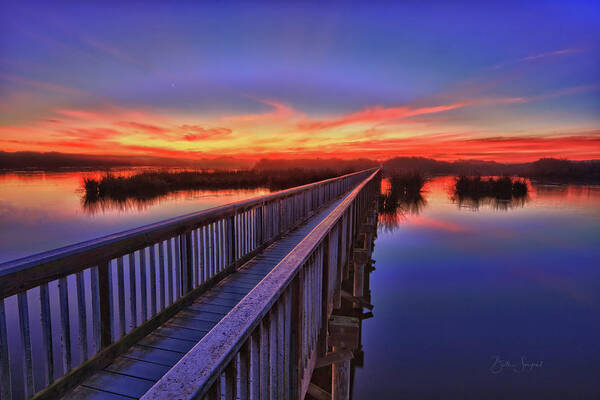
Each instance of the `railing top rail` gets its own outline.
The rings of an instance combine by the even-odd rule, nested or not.
[[[261,281],[204,337],[142,397],[142,400],[151,400],[169,398],[202,398],[223,370],[238,352],[260,322],[296,276],[300,268],[330,231],[365,186],[375,177],[379,170],[377,169],[364,180],[317,226]]]
[[[33,268],[43,275],[34,278],[41,283],[45,280],[43,272],[39,272],[40,269],[58,264],[78,265],[79,270],[96,265],[99,261],[117,257],[156,242],[186,231],[200,225],[209,223],[270,201],[287,197],[324,184],[352,176],[366,173],[375,169],[367,169],[361,171],[268,194],[188,214],[83,242],[78,243],[7,262],[0,263],[0,299],[14,293],[14,287],[7,295],[6,282],[18,274],[23,273]]]

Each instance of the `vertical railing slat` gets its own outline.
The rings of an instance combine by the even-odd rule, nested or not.
[[[66,278],[62,278],[58,280],[59,294],[60,310],[61,330],[61,334],[63,350],[62,353],[64,372],[66,373],[72,369],[72,354],[70,332],[70,321],[68,297],[68,287]]]
[[[165,277],[165,259],[164,242],[158,242],[159,254],[159,310],[162,311],[165,307],[165,288],[166,284]]]
[[[174,300],[173,293],[174,292],[173,287],[173,273],[174,275],[173,266],[173,251],[172,240],[171,238],[167,240],[167,261],[168,273],[167,271],[168,279],[168,298],[169,304],[172,304]]]
[[[137,325],[137,309],[136,280],[135,273],[136,267],[135,256],[135,252],[129,253],[129,281],[130,313],[130,329],[134,329]]]
[[[260,342],[261,338],[260,331],[260,326],[255,329],[255,330],[251,337],[250,346],[250,369],[249,373],[250,383],[250,399],[260,399],[261,378],[260,359],[260,353],[261,347]]]
[[[78,305],[79,329],[79,337],[80,349],[83,361],[87,360],[88,356],[87,326],[86,304],[85,299],[85,293],[84,278],[83,271],[79,271],[76,275],[77,303]]]
[[[150,315],[151,317],[155,315],[157,311],[157,299],[156,284],[157,286],[156,277],[156,252],[155,245],[149,246],[150,256],[149,260],[150,274],[149,279],[150,277]]]
[[[269,370],[269,338],[268,321],[268,317],[266,317],[261,321],[260,328],[260,347],[259,358],[260,366],[259,364],[260,372],[260,399],[268,399],[270,394],[269,389],[269,383],[270,379]]]
[[[21,338],[23,349],[25,396],[30,398],[34,393],[33,370],[30,330],[28,304],[27,292],[25,291],[17,294],[18,303],[19,321]]]
[[[125,289],[124,266],[124,257],[119,257],[117,260],[117,287],[119,322],[119,337],[124,336],[126,332],[125,311]]]
[[[99,279],[99,267],[95,267],[91,269],[91,289],[92,311],[92,319],[93,335],[95,346],[95,352],[99,352],[102,346],[101,343],[101,332],[100,309]]]
[[[278,366],[277,358],[278,360],[278,339],[277,335],[278,319],[277,311],[272,309],[270,313],[269,324],[269,355],[270,395],[271,400],[278,400],[278,380],[277,382],[278,374],[277,368]]]
[[[239,355],[239,399],[249,399],[251,391],[250,388],[250,375],[251,343],[251,338],[248,338],[240,350]]]
[[[237,400],[237,367],[236,358],[234,358],[225,369],[225,400]]]
[[[0,377],[3,384],[0,387],[0,398],[3,400],[10,400],[12,397],[10,363],[8,349],[8,340],[6,324],[6,316],[4,300],[3,297],[0,301]]]
[[[177,235],[174,239],[175,249],[175,281],[176,279],[175,286],[175,299],[179,299],[182,293],[182,275],[183,267],[182,263],[181,242],[181,237]]]
[[[40,285],[40,322],[42,337],[42,352],[44,353],[46,360],[46,366],[44,370],[46,382],[48,385],[54,381],[54,368],[53,345],[52,335],[51,316],[48,283]]]
[[[112,324],[113,326],[112,303],[111,270],[110,261],[106,261],[106,262],[98,266],[98,289],[99,293],[100,339],[101,348],[104,348],[110,345],[112,341]]]
[[[148,318],[148,309],[147,302],[148,298],[147,289],[147,279],[146,272],[147,274],[146,263],[146,248],[142,248],[139,252],[140,260],[139,273],[140,271],[140,290],[141,312],[141,323],[145,322]]]

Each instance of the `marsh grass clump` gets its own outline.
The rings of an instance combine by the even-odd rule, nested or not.
[[[96,179],[92,178],[84,177],[83,180],[83,188],[85,192],[87,197],[91,199],[96,199],[98,198],[99,188],[99,183]]]
[[[289,169],[277,171],[267,170],[211,171],[144,171],[128,176],[118,176],[109,172],[100,178],[84,178],[82,185],[85,193],[85,201],[97,201],[103,199],[121,200],[132,199],[150,199],[170,193],[182,190],[207,190],[267,188],[271,190],[281,190],[339,176],[351,171]]]
[[[405,174],[397,174],[388,177],[390,184],[389,190],[381,194],[379,201],[379,207],[380,221],[389,228],[397,227],[399,218],[406,214],[418,215],[426,203],[422,195],[422,189],[425,182],[425,177],[417,172],[412,172]]]
[[[480,199],[488,197],[503,200],[510,200],[514,198],[521,198],[527,196],[528,188],[526,182],[519,179],[514,180],[510,177],[506,176],[498,178],[493,178],[483,179],[479,176],[472,177],[461,175],[456,180],[454,190],[455,197],[463,198]]]

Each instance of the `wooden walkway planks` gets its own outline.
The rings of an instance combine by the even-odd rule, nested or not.
[[[341,198],[319,212],[306,223],[270,246],[263,252],[242,266],[239,271],[225,278],[214,287],[202,295],[193,303],[178,313],[168,321],[141,340],[126,353],[119,357],[105,368],[86,380],[78,387],[66,395],[63,399],[85,399],[102,400],[139,398],[194,346],[213,327],[259,282],[315,227],[340,203]]]

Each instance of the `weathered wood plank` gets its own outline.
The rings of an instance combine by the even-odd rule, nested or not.
[[[334,363],[341,362],[348,360],[350,360],[354,357],[352,351],[343,349],[337,351],[328,353],[324,357],[317,359],[315,364],[315,368],[319,368],[330,365]]]
[[[84,387],[100,390],[114,394],[136,398],[141,397],[147,390],[151,388],[154,382],[149,380],[137,378],[106,371],[99,371],[83,383]]]
[[[98,287],[99,293],[100,331],[101,347],[106,347],[110,345],[112,341],[112,326],[113,322],[112,307],[112,296],[111,273],[110,262],[108,261],[98,266]]]
[[[270,385],[269,362],[270,361],[269,354],[269,322],[266,318],[261,321],[259,329],[260,331],[260,339],[259,343],[260,349],[259,355],[260,365],[259,364],[260,372],[260,399],[268,399],[270,395]]]
[[[173,252],[172,239],[169,238],[167,241],[167,274],[168,280],[167,278],[168,284],[168,305],[172,304],[174,300],[173,276],[174,272],[173,267]]]
[[[8,350],[8,339],[6,325],[6,317],[4,299],[0,297],[0,377],[3,384],[0,389],[0,395],[3,400],[11,400],[11,375]]]
[[[250,399],[260,399],[261,382],[260,355],[261,348],[260,341],[261,339],[260,328],[254,330],[254,332],[251,336],[250,345],[250,369],[249,374],[251,382],[250,387]]]
[[[140,282],[140,290],[141,312],[141,323],[145,322],[148,318],[148,308],[147,301],[148,303],[147,282],[146,254],[146,248],[139,250],[140,266],[139,270]]]
[[[165,269],[165,257],[164,242],[158,242],[159,256],[159,277],[158,275],[159,283],[159,301],[158,308],[161,312],[165,307],[165,294],[166,290]]]
[[[157,313],[157,293],[156,270],[156,244],[149,247],[149,263],[150,295],[150,315],[153,316]]]
[[[124,257],[119,257],[117,260],[117,296],[119,320],[119,330],[118,337],[124,336],[126,332],[125,311],[125,289],[124,266]]]
[[[29,317],[27,291],[18,294],[17,298],[18,302],[19,321],[21,340],[23,348],[25,394],[28,398],[34,393],[33,370],[31,347]]]
[[[237,376],[237,360],[234,358],[225,369],[225,400],[237,400],[237,384],[236,380]]]
[[[130,400],[132,397],[127,397],[83,386],[80,386],[75,389],[62,400]]]
[[[344,361],[333,363],[332,372],[332,400],[345,400],[349,399],[350,393],[350,363],[349,359]]]
[[[193,305],[191,305],[178,313],[177,316],[187,318],[195,319],[208,322],[214,322],[216,323],[220,321],[225,314],[219,313],[213,313],[202,311],[195,309]]]
[[[218,314],[225,315],[234,307],[230,306],[227,306],[212,304],[203,303],[201,298],[198,302],[197,300],[188,307],[195,309],[193,310],[208,312]]]
[[[310,382],[307,393],[315,399],[318,400],[330,400],[332,399],[332,395],[330,393],[316,385]]]
[[[205,321],[189,318],[176,316],[172,318],[169,322],[174,325],[198,330],[208,331],[213,328],[216,324],[215,322]]]
[[[135,254],[131,253],[129,256],[129,283],[130,285],[129,290],[130,312],[130,329],[134,329],[137,325],[137,303],[136,276],[135,272],[136,268],[135,258]]]
[[[137,343],[140,345],[157,348],[159,349],[177,352],[184,354],[188,351],[194,346],[196,342],[194,341],[177,339],[158,335],[150,334]]]
[[[162,377],[169,369],[171,367],[168,366],[140,360],[123,357],[119,357],[107,366],[104,370],[124,375],[132,376],[132,377],[156,381]]]
[[[67,278],[61,278],[58,283],[59,293],[60,311],[61,331],[62,341],[61,339],[62,347],[63,367],[65,372],[72,370],[72,355],[70,329],[70,318],[68,298],[68,293]]]
[[[54,381],[54,365],[53,346],[50,305],[48,284],[44,284],[40,286],[40,324],[42,332],[42,350],[46,359],[46,365],[44,370],[46,382],[46,386]],[[2,318],[0,315],[0,331],[2,330]],[[0,359],[6,360],[0,351]],[[0,333],[0,344],[2,344],[2,334]],[[3,380],[3,382],[9,382],[9,380]],[[1,308],[3,303],[0,303]],[[0,314],[3,312],[0,309]],[[11,385],[5,385],[8,387]],[[8,368],[8,363],[6,367]]]
[[[203,330],[192,329],[171,324],[172,323],[167,322],[152,333],[155,335],[159,335],[179,339],[193,341],[198,342],[209,331]]]
[[[169,366],[173,366],[176,362],[180,360],[184,353],[182,353],[171,351],[140,345],[135,345],[128,351],[122,355],[122,357],[134,359]]]
[[[82,357],[83,361],[87,360],[88,356],[87,324],[84,279],[83,272],[78,272],[76,275],[76,280],[77,300],[78,308],[79,336],[80,350]]]
[[[251,339],[249,338],[243,346],[239,354],[239,384],[240,388],[239,393],[239,399],[250,399],[250,378],[250,364],[251,352],[250,345]]]

